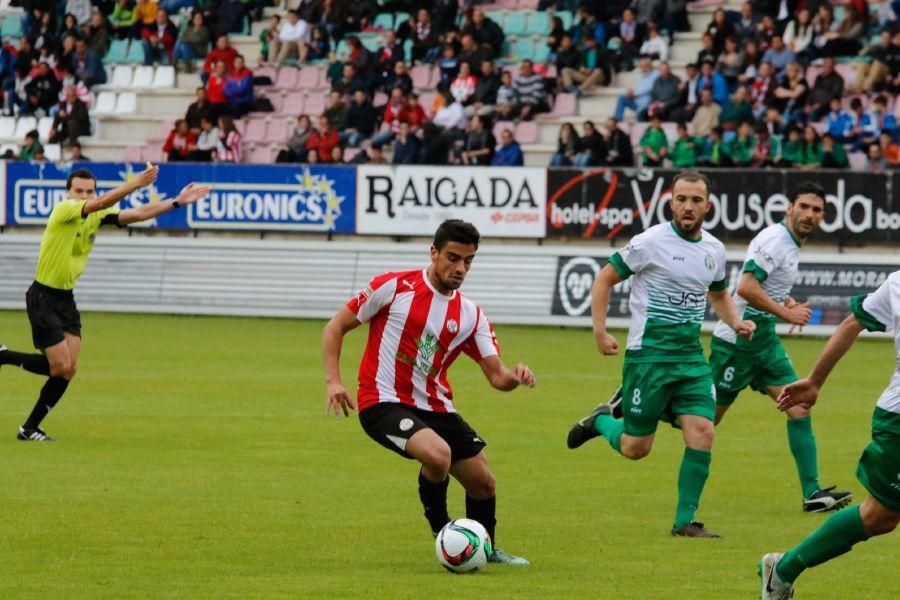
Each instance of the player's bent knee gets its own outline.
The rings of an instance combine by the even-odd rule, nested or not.
[[[900,513],[892,513],[890,514],[886,514],[878,515],[876,519],[873,519],[871,523],[865,523],[866,532],[871,536],[878,536],[887,534],[893,532],[897,527],[900,522]]]
[[[445,443],[435,444],[427,450],[421,462],[434,471],[439,471],[445,473],[449,471],[451,464],[451,452],[449,446]]]
[[[621,446],[621,453],[623,456],[632,460],[639,460],[649,455],[652,448],[652,442],[642,440],[637,442],[627,443],[626,444],[623,439]]]

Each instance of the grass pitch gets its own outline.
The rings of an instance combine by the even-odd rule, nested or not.
[[[309,321],[84,314],[84,345],[79,375],[45,425],[59,444],[20,444],[13,436],[34,402],[42,380],[12,367],[0,369],[0,589],[4,597],[367,598],[489,597],[498,598],[752,598],[757,594],[756,561],[764,552],[784,549],[799,541],[826,517],[801,513],[798,483],[786,439],[784,419],[764,396],[745,391],[720,427],[699,519],[726,537],[720,540],[673,539],[668,535],[676,500],[676,480],[683,444],[677,432],[661,425],[653,454],[637,464],[617,457],[601,439],[573,452],[564,447],[569,424],[615,388],[622,359],[599,357],[587,330],[498,326],[506,362],[529,362],[539,378],[538,388],[505,394],[490,390],[476,365],[462,356],[451,373],[460,411],[489,443],[487,454],[498,480],[498,546],[532,560],[530,568],[492,566],[473,576],[451,576],[438,565],[416,492],[416,467],[369,441],[354,418],[339,422],[324,416],[324,380],[320,357],[321,322]],[[869,438],[869,419],[894,365],[893,349],[887,341],[860,341],[834,373],[814,414],[823,484],[835,483],[865,495],[854,475],[856,460]],[[847,556],[805,573],[798,582],[798,598],[896,598],[900,593],[900,533],[863,543]],[[30,332],[23,312],[0,312],[0,340],[15,349],[30,348]],[[791,338],[785,342],[801,375],[807,371],[824,342]],[[343,367],[345,383],[352,388],[366,333],[358,329],[347,338]],[[450,515],[464,516],[462,491],[455,483],[450,488]]]

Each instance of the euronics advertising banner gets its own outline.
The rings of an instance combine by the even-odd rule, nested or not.
[[[404,235],[430,235],[443,220],[456,217],[472,222],[484,236],[516,238],[541,238],[545,237],[546,183],[546,169],[521,167],[509,168],[412,166],[407,167],[379,166],[358,166],[357,173],[358,200],[356,210],[357,232],[363,234]]]
[[[164,214],[145,226],[167,229],[246,229],[258,231],[276,231],[353,233],[355,229],[355,203],[356,187],[355,170],[351,167],[333,167],[317,166],[301,167],[249,165],[163,164],[155,184],[131,194],[119,204],[124,209],[173,198],[190,182],[211,184],[213,190],[209,197],[191,206]],[[45,223],[55,205],[65,198],[65,181],[72,169],[87,168],[96,176],[99,194],[108,191],[135,177],[146,167],[142,164],[86,163],[63,168],[48,164],[13,162],[5,164],[6,218],[8,225],[40,225]]]
[[[812,180],[822,185],[827,193],[826,217],[819,237],[840,242],[900,241],[900,207],[892,196],[898,181],[894,173],[856,173],[848,171],[815,171],[733,170],[705,170],[712,183],[712,208],[703,226],[722,240],[748,240],[766,226],[782,220],[790,192],[801,181]],[[548,173],[547,236],[553,238],[576,238],[627,239],[669,218],[670,183],[677,171],[640,169],[618,170],[601,168],[593,170],[550,169]]]
[[[809,325],[837,325],[849,312],[850,297],[872,292],[894,271],[898,270],[898,265],[878,264],[845,264],[807,260],[801,255],[800,270],[791,294],[797,301],[809,301],[813,313]],[[607,257],[583,256],[559,256],[552,294],[551,314],[555,316],[572,317],[590,317],[590,288],[597,274],[607,262]],[[628,279],[615,287],[611,296],[608,315],[612,318],[630,318],[628,302],[632,279]],[[730,290],[734,290],[741,275],[742,261],[728,261],[728,272],[730,279]],[[715,320],[712,310],[707,310],[707,320]]]

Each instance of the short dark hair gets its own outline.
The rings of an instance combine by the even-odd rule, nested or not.
[[[77,178],[82,179],[90,179],[94,181],[96,186],[96,178],[92,172],[86,169],[79,169],[70,173],[66,181],[66,191],[70,190],[72,185],[73,180]]]
[[[823,199],[824,202],[826,195],[825,189],[820,185],[812,181],[803,181],[796,187],[790,197],[789,201],[792,205],[802,195],[814,195]]]
[[[474,245],[477,250],[480,240],[480,234],[473,224],[459,219],[447,219],[438,228],[435,233],[433,241],[433,245],[436,250],[440,251],[450,242],[455,242],[467,245]]]
[[[674,192],[674,188],[677,182],[683,180],[689,182],[703,182],[707,191],[707,198],[711,191],[711,187],[710,180],[703,174],[699,172],[691,170],[679,172],[673,179],[672,184],[672,189]]]

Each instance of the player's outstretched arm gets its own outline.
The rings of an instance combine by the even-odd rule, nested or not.
[[[114,205],[127,196],[137,190],[152,184],[157,179],[159,172],[159,167],[147,162],[147,169],[133,179],[114,189],[99,196],[87,201],[82,209],[82,215],[85,216],[93,212],[104,210]]]
[[[745,272],[742,276],[738,287],[737,293],[756,309],[770,313],[790,324],[803,327],[807,324],[812,313],[808,302],[798,303],[794,302],[783,304],[776,302],[766,293],[753,273]]]
[[[522,385],[533,388],[536,383],[536,378],[528,366],[523,363],[518,363],[515,369],[511,370],[505,366],[499,356],[495,355],[486,358],[480,361],[480,365],[485,376],[493,388],[502,391],[511,391]]]
[[[607,332],[606,321],[612,288],[623,280],[611,264],[607,264],[600,272],[593,283],[591,291],[591,309],[594,335],[598,349],[604,355],[616,355],[619,349],[617,340]]]
[[[717,316],[721,319],[741,337],[748,340],[751,339],[756,328],[756,324],[752,321],[748,320],[741,320],[738,316],[733,300],[727,289],[717,291],[709,291],[707,295],[710,303]]]
[[[326,325],[323,331],[323,355],[326,377],[327,395],[326,414],[333,411],[336,419],[340,418],[341,411],[346,416],[350,415],[351,410],[356,411],[356,404],[353,398],[342,384],[340,369],[340,359],[343,337],[350,331],[360,325],[356,315],[347,308],[343,306]]]
[[[858,336],[865,328],[854,315],[850,315],[840,324],[823,349],[807,378],[785,386],[778,399],[778,408],[783,411],[793,406],[801,405],[807,408],[815,404],[820,389],[835,366],[852,346]]]
[[[185,186],[175,199],[150,204],[146,204],[136,208],[121,211],[118,216],[118,225],[123,226],[151,219],[182,206],[192,204],[207,196],[211,190],[211,186],[192,183]]]

